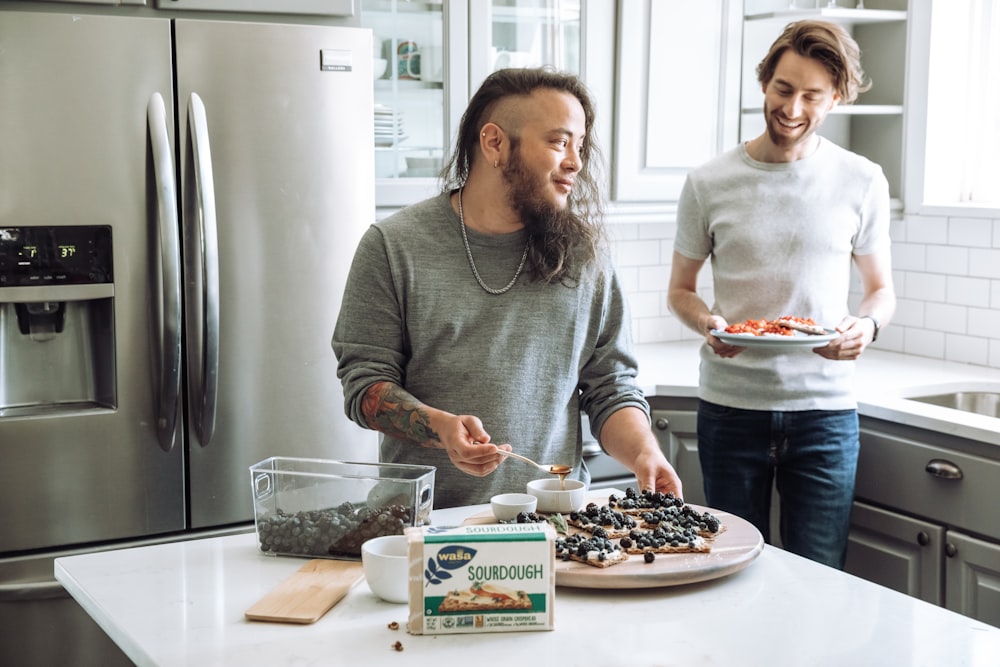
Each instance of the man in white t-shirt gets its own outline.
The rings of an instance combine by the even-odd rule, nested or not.
[[[853,383],[854,363],[894,313],[895,299],[891,276],[888,184],[879,166],[826,140],[815,133],[835,105],[849,103],[868,88],[856,43],[842,27],[822,21],[802,21],[788,25],[756,70],[765,96],[766,132],[691,171],[682,190],[668,299],[672,311],[688,326],[706,336],[701,355],[698,428],[699,448],[707,505],[747,518],[768,538],[772,482],[776,484],[781,500],[781,541],[786,549],[834,567],[844,566],[858,450],[858,422]],[[734,346],[710,333],[749,319],[776,319],[784,316],[808,317],[840,334],[823,347]],[[715,301],[710,308],[697,292],[697,275],[710,257]],[[855,311],[848,305],[852,262],[859,275],[863,293]]]

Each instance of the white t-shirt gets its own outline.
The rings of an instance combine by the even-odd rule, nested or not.
[[[712,312],[722,316],[731,324],[750,319],[773,319],[785,315],[813,318],[820,326],[834,327],[849,313],[848,297],[852,278],[852,256],[888,249],[890,214],[887,182],[879,166],[822,138],[816,151],[807,158],[787,163],[762,163],[751,158],[742,144],[690,172],[679,199],[676,252],[696,260],[711,259],[714,287]],[[701,351],[700,397],[713,403],[747,409],[794,411],[815,409],[832,410],[856,408],[853,383],[854,362],[825,360],[808,348],[772,349],[749,348],[731,359],[720,358],[706,344]]]

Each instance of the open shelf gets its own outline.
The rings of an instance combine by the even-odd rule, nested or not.
[[[821,8],[800,8],[783,10],[747,15],[744,20],[749,21],[780,20],[790,22],[795,20],[810,19],[823,19],[845,24],[858,24],[897,21],[905,21],[908,13],[904,10],[858,9],[854,8],[823,7]]]

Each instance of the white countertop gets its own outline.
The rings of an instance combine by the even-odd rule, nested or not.
[[[985,624],[768,546],[746,570],[714,581],[656,589],[614,591],[556,588],[555,631],[437,636],[416,636],[387,628],[393,620],[405,628],[407,607],[379,601],[363,581],[314,625],[246,622],[244,611],[302,565],[303,559],[260,554],[253,533],[57,558],[55,577],[137,665],[272,667],[279,665],[524,664],[569,665],[738,665],[742,667],[907,665],[1000,666],[1000,630]],[[484,510],[482,506],[436,511],[432,520],[439,525],[455,524]],[[403,645],[402,656],[391,647],[398,639]]]
[[[856,382],[859,414],[992,444],[1000,445],[1000,419],[960,411],[912,401],[908,397],[962,390],[980,390],[1000,392],[1000,369],[997,369],[868,349],[856,363]],[[635,347],[639,363],[639,382],[649,396],[697,397],[701,340],[672,343],[643,344]]]

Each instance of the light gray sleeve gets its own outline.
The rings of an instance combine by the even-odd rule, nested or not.
[[[854,243],[854,253],[859,255],[868,254],[887,249],[890,245],[890,229],[891,213],[889,189],[887,180],[881,168],[876,165],[872,165],[873,171],[869,187],[861,204],[860,217],[860,229]]]
[[[712,250],[711,239],[708,233],[708,221],[693,178],[690,173],[685,180],[678,202],[677,219],[677,227],[674,245],[674,250],[685,257],[696,260],[704,260],[709,256]]]

